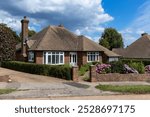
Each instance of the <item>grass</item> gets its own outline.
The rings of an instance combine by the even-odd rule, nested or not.
[[[122,86],[114,85],[99,85],[97,86],[96,87],[96,88],[104,91],[108,91],[117,92],[125,93],[140,94],[146,94],[150,93],[150,86],[146,85],[126,85]]]
[[[6,94],[16,91],[16,89],[0,89],[0,96],[2,94]]]

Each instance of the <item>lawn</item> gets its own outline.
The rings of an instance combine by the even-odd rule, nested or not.
[[[16,91],[16,89],[0,89],[0,96],[2,94],[6,94],[10,93],[14,91]]]
[[[96,88],[104,91],[108,91],[117,92],[125,93],[140,94],[146,94],[150,93],[150,86],[146,85],[125,85],[121,86],[115,85],[99,85],[97,86],[96,87]]]

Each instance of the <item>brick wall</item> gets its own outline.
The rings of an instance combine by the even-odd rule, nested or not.
[[[43,64],[43,52],[37,51],[39,52],[35,52],[35,63],[39,64]]]
[[[93,82],[111,82],[116,81],[114,82],[121,81],[150,81],[150,74],[124,74],[114,73],[104,74],[100,74],[96,73],[96,66],[90,66],[90,81]]]
[[[64,63],[66,64],[70,64],[70,52],[65,52],[64,55]]]

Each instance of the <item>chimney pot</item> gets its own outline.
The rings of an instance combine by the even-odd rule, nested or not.
[[[141,36],[149,35],[148,34],[148,33],[142,33]]]
[[[57,25],[60,27],[64,27],[64,25],[62,24]]]

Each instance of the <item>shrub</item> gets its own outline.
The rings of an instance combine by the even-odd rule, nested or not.
[[[110,62],[111,68],[111,72],[114,73],[124,73],[124,65],[122,61],[112,61],[114,62]]]
[[[101,64],[101,62],[95,61],[93,63],[92,61],[92,65]]]
[[[104,73],[110,73],[111,71],[111,65],[109,64],[97,64],[96,67],[96,72],[101,74]]]
[[[134,62],[138,63],[142,63],[141,62],[145,65],[144,66],[150,65],[150,60],[146,60],[142,59],[141,60],[137,59],[122,59],[122,62],[126,64],[129,64]]]
[[[141,62],[133,62],[129,64],[129,66],[135,69],[141,74],[145,73],[145,68],[143,63]]]
[[[148,66],[145,66],[145,71],[146,73],[150,73],[150,65],[146,65]]]
[[[64,79],[71,80],[71,68],[68,66],[64,65],[58,66],[50,65],[46,65],[31,63],[20,62],[14,61],[4,61],[6,62],[2,62],[2,67],[3,67],[15,70],[29,73],[34,74],[43,75],[56,77]]]
[[[90,65],[92,65],[92,63],[88,63],[80,67],[79,71],[79,75],[82,76],[86,73],[84,72],[87,72],[89,69]]]

